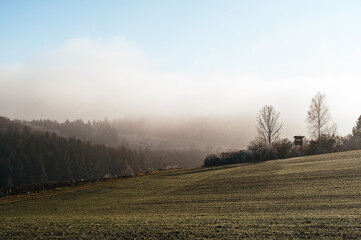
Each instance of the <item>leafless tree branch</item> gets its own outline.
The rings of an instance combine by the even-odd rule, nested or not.
[[[307,113],[307,118],[306,120],[309,126],[309,130],[312,136],[318,139],[320,139],[322,135],[326,134],[329,135],[335,135],[336,131],[337,128],[335,124],[332,124],[332,121],[331,116],[329,112],[329,109],[326,103],[326,98],[325,94],[321,94],[319,91],[312,99],[311,104],[309,107],[309,111]]]
[[[259,112],[257,118],[257,132],[260,138],[265,142],[269,144],[270,144],[279,137],[283,124],[278,121],[280,114],[280,112],[276,111],[272,105],[266,105],[262,107],[262,108]]]

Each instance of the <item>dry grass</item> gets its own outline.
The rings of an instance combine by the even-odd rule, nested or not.
[[[44,193],[5,199],[0,200],[0,239],[39,239],[43,238],[56,239],[115,239],[119,238],[132,239],[193,239],[206,238],[210,239],[269,238],[279,239],[330,238],[336,239],[353,238],[361,238],[361,151],[347,152],[265,162],[263,163],[161,172],[144,176],[76,187]]]

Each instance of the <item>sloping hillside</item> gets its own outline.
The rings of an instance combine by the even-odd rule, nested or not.
[[[146,171],[157,169],[180,167],[190,167],[201,166],[206,153],[195,149],[180,151],[175,150],[153,151],[146,149],[133,150],[129,148],[121,146],[115,147],[108,147],[103,144],[98,144],[68,136],[69,137],[62,137],[57,135],[53,132],[46,132],[44,128],[30,126],[23,122],[8,119],[0,116],[0,187],[27,184],[43,184],[51,182],[59,182],[76,181],[102,178],[105,176],[127,176]],[[76,129],[76,125],[69,129],[69,131]],[[106,138],[107,135],[102,134]]]
[[[361,238],[361,151],[348,152],[266,162],[260,163],[235,165],[220,167],[167,171],[126,179],[120,179],[70,188],[60,189],[45,193],[0,199],[0,239],[56,238],[109,239],[121,238],[132,239],[178,239],[207,238],[211,239],[268,238],[318,238]]]

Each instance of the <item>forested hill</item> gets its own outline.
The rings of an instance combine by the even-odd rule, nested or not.
[[[114,147],[120,145],[120,139],[117,132],[116,128],[107,120],[101,121],[85,122],[79,119],[78,120],[72,121],[67,120],[62,123],[52,120],[42,120],[22,121],[22,123],[29,125],[34,128],[41,130],[54,132],[60,136],[69,137],[73,137],[78,139],[85,140],[98,144],[103,144],[107,146]]]
[[[20,130],[14,127],[9,127],[5,133],[0,133],[0,183],[2,186],[35,183],[56,182],[85,179],[100,178],[105,176],[105,174],[118,175],[131,175],[135,172],[142,172],[146,166],[152,166],[146,159],[135,152],[125,148],[108,148],[102,145],[93,145],[88,142],[83,142],[74,138],[66,139],[55,134],[43,133],[31,133],[27,126]]]
[[[0,117],[0,186],[66,181],[86,179],[101,178],[108,174],[113,175],[123,176],[155,169],[164,168],[168,166],[184,166],[191,165],[193,159],[197,159],[200,165],[205,153],[193,150],[187,152],[169,151],[132,150],[124,147],[108,147],[102,144],[96,144],[74,138],[67,138],[59,136],[56,134],[37,130],[24,125],[19,122]]]
[[[125,117],[120,119],[95,121],[84,121],[80,119],[72,121],[67,120],[63,122],[45,119],[20,122],[36,128],[56,133],[61,136],[82,139],[112,147],[123,146],[133,149],[170,150],[179,150],[183,151],[193,149],[197,149],[209,153],[241,148],[248,144],[248,139],[254,135],[251,130],[254,126],[247,124],[253,121],[244,121],[249,118],[246,116],[235,116],[196,117],[138,117]]]

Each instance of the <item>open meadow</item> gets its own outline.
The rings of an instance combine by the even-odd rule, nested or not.
[[[328,239],[361,238],[361,151],[347,152],[254,163],[205,168],[172,170],[124,179],[115,179],[110,181],[54,190],[48,192],[31,194],[0,199],[0,239],[158,239],[241,239],[245,238],[260,239],[268,238],[281,239],[307,238]]]

